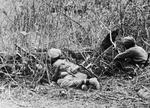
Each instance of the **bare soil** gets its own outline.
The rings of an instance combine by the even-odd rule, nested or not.
[[[135,86],[131,80],[124,80],[117,78],[109,78],[104,80],[101,83],[101,90],[93,90],[91,89],[87,91],[83,91],[74,89],[68,89],[68,90],[61,88],[56,85],[52,84],[50,85],[39,85],[32,89],[27,87],[14,87],[11,85],[13,87],[5,87],[5,89],[1,87],[0,102],[0,108],[149,108],[150,106],[150,98],[146,98],[139,95],[137,91],[132,88],[139,89],[141,88],[136,87],[132,87]],[[148,88],[148,87],[149,86],[145,87]]]

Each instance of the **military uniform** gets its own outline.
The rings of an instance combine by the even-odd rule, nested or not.
[[[96,78],[89,78],[89,77],[86,73],[82,72],[80,66],[77,65],[73,63],[68,60],[63,58],[64,59],[60,58],[61,52],[57,49],[54,51],[50,49],[49,48],[48,55],[52,58],[50,59],[55,59],[55,60],[52,64],[53,67],[55,71],[53,77],[53,81],[57,82],[58,85],[60,85],[60,87],[67,88],[71,87],[76,88],[83,89],[84,86],[85,88],[85,85],[88,89],[90,85],[91,86],[95,88],[95,89],[99,89],[100,87],[99,83]],[[58,56],[51,56],[56,54],[53,53],[57,53],[56,55]],[[58,50],[58,54],[57,52]]]
[[[122,41],[123,41],[123,44],[126,50],[124,52],[120,53],[117,55],[116,56],[113,61],[113,63],[116,63],[117,65],[118,62],[122,64],[124,66],[128,65],[132,65],[136,66],[137,65],[141,66],[145,64],[147,60],[148,56],[148,53],[141,47],[137,45],[136,46],[135,39],[133,37],[129,36],[128,37],[124,37]]]

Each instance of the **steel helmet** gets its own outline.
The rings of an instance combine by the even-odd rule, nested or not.
[[[135,39],[131,36],[126,36],[128,37],[124,37],[122,40],[123,44],[124,45],[126,49],[133,47],[137,44],[136,43]]]
[[[60,49],[52,48],[48,50],[48,56],[51,58],[56,58],[62,55],[62,51]]]

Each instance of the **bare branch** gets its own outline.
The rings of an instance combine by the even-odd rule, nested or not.
[[[143,36],[141,39],[144,43],[145,44],[150,47],[150,44],[144,40]]]

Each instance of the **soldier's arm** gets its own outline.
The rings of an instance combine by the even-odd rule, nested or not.
[[[59,68],[60,67],[55,67],[54,71],[54,75],[52,77],[52,81],[57,82],[57,80],[58,80],[60,75]]]
[[[127,59],[131,59],[134,55],[134,51],[130,50],[126,50],[126,51],[119,54],[115,57],[113,61],[115,62],[116,61],[122,61],[123,59],[123,61]]]

